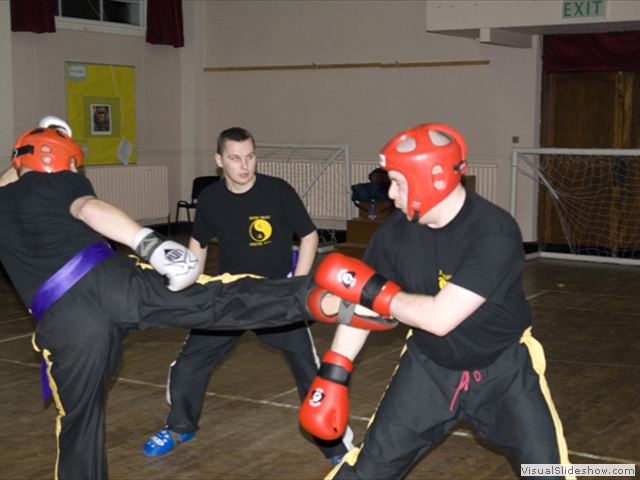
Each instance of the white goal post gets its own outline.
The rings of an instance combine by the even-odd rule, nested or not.
[[[549,213],[549,208],[537,214],[545,216],[546,232],[538,232],[540,256],[610,263],[640,265],[640,150],[630,149],[513,148],[512,153],[510,213],[515,217],[517,209],[518,185],[527,176],[534,184],[534,190],[540,202],[540,195],[549,195],[541,200],[551,199],[556,212]],[[561,231],[549,221],[550,215],[558,218]],[[561,237],[558,244],[554,243]]]

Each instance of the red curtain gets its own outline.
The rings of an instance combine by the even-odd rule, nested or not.
[[[54,4],[52,0],[10,0],[11,24],[11,28],[13,32],[23,32],[44,33],[55,32],[55,15]]]
[[[147,7],[147,28],[146,41],[151,44],[170,45],[177,48],[184,46],[183,16],[182,13],[182,0],[148,0]]]
[[[544,35],[543,40],[543,71],[548,72],[569,72],[578,71],[585,72],[630,71],[640,71],[640,32],[635,31],[621,32],[591,34]]]

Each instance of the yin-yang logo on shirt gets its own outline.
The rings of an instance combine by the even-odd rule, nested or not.
[[[260,218],[251,222],[249,229],[249,234],[252,240],[255,242],[263,243],[267,241],[271,238],[273,231],[271,224],[265,219]]]

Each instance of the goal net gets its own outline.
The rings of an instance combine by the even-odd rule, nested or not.
[[[352,219],[353,213],[351,199],[351,170],[348,145],[320,145],[298,144],[256,143],[258,161],[257,172],[284,179],[292,185],[301,198],[310,216],[319,230],[321,246],[336,243],[335,230],[345,230],[347,220]]]
[[[640,150],[604,149],[556,149],[552,148],[526,149],[515,148],[512,154],[512,169],[511,213],[515,216],[518,182],[524,176],[536,183],[538,194],[538,241],[541,252],[568,254],[573,257],[587,256],[591,259],[640,259]]]

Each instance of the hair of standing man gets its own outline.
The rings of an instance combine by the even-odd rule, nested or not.
[[[227,141],[243,142],[249,140],[251,141],[254,148],[255,148],[255,142],[254,138],[249,131],[243,128],[239,127],[232,127],[221,132],[217,140],[217,154],[222,155],[225,145]]]

